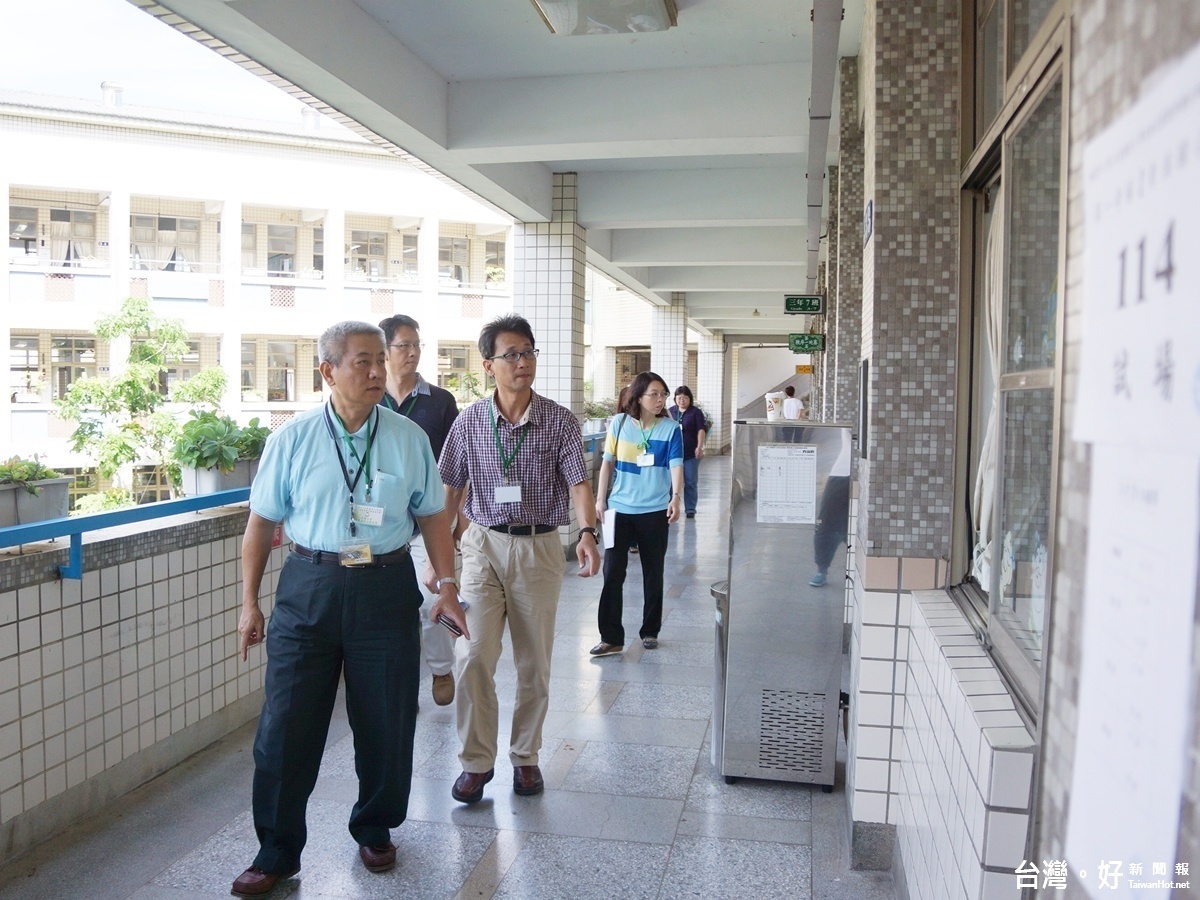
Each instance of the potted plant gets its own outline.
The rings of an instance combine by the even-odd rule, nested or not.
[[[193,410],[188,420],[181,426],[179,438],[174,446],[173,457],[180,467],[181,483],[185,495],[193,495],[250,486],[269,431],[256,417],[242,428],[229,416],[206,410],[200,411]]]
[[[608,421],[615,413],[616,402],[612,399],[599,401],[585,400],[584,407],[585,431],[603,431],[607,426]]]
[[[73,480],[45,466],[35,457],[28,459],[14,456],[0,464],[0,527],[37,522],[47,519],[64,517],[68,514],[69,498],[69,486]]]

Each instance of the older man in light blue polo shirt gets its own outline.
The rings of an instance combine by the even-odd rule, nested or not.
[[[268,656],[264,703],[254,747],[253,814],[261,851],[233,885],[233,895],[253,898],[270,892],[280,880],[298,873],[306,837],[305,810],[317,777],[340,677],[344,677],[347,714],[353,733],[360,794],[348,820],[364,866],[373,873],[393,868],[397,854],[389,832],[405,819],[410,786],[420,658],[418,612],[422,599],[407,546],[416,520],[424,534],[431,566],[440,576],[432,616],[444,615],[466,633],[454,578],[454,553],[443,487],[428,439],[418,425],[378,405],[386,382],[383,331],[365,322],[343,322],[328,329],[319,340],[320,371],[332,395],[327,405],[299,415],[270,436],[251,492],[249,520],[243,544],[243,608],[239,625],[241,655],[265,639]],[[294,545],[280,573],[269,633],[257,601],[275,524],[282,522]]]

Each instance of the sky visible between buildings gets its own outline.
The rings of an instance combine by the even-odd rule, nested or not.
[[[298,125],[304,104],[123,0],[0,0],[0,88],[100,101],[100,82],[112,81],[122,85],[124,104],[237,116]],[[321,126],[333,135],[342,128],[327,118]]]

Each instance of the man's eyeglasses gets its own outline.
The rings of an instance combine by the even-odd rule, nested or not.
[[[515,365],[519,359],[524,359],[531,362],[536,359],[540,351],[537,349],[528,349],[524,351],[510,351],[506,353],[487,358],[488,360],[502,359],[510,364]]]
[[[398,343],[390,344],[389,347],[400,351],[406,353],[416,350],[420,350],[424,348],[424,343],[400,342]]]

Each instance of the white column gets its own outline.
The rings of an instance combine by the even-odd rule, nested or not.
[[[9,254],[6,253],[0,265],[0,347],[10,348],[12,320],[12,304],[10,295],[11,267]],[[9,400],[11,389],[6,378],[0,404],[0,446],[12,448],[12,413],[13,405]],[[0,175],[0,187],[3,191],[3,195],[11,200],[10,185],[7,179]]]
[[[223,407],[225,411],[239,420],[242,409],[241,392],[241,367],[242,321],[243,317],[241,283],[242,274],[241,257],[242,204],[240,198],[226,198],[221,209],[220,262],[220,277],[223,283],[224,317],[219,352],[221,369],[225,372],[227,383]],[[328,251],[329,238],[327,234],[326,241]]]
[[[345,283],[346,236],[345,231],[345,209],[332,207],[326,210],[323,222],[324,246],[324,266],[323,279],[331,308],[336,309],[342,305],[342,293]]]
[[[439,276],[438,272],[439,252],[440,220],[431,217],[421,220],[418,232],[418,274],[420,286],[420,307],[410,313],[421,325],[421,340],[425,345],[418,371],[430,383],[436,385],[438,381],[438,344],[446,329],[444,317],[448,314],[439,298]]]
[[[131,232],[130,228],[131,198],[128,189],[114,189],[107,198],[109,227],[108,242],[112,294],[114,308],[119,307],[130,294],[130,244]]]
[[[726,347],[723,332],[715,331],[710,335],[701,335],[698,351],[697,384],[692,387],[697,402],[701,404],[713,421],[712,432],[706,435],[706,445],[714,452],[720,452],[728,442],[729,426],[726,397]]]
[[[652,310],[651,337],[651,369],[667,381],[668,389],[673,390],[684,382],[686,371],[687,310],[686,305],[686,295],[682,292],[672,292],[670,306],[655,306]]]
[[[583,401],[584,317],[586,257],[586,232],[577,222],[577,177],[575,173],[554,173],[553,178],[553,214],[550,223],[525,223],[514,227],[513,264],[514,312],[529,320],[540,350],[535,390],[580,415]]]

